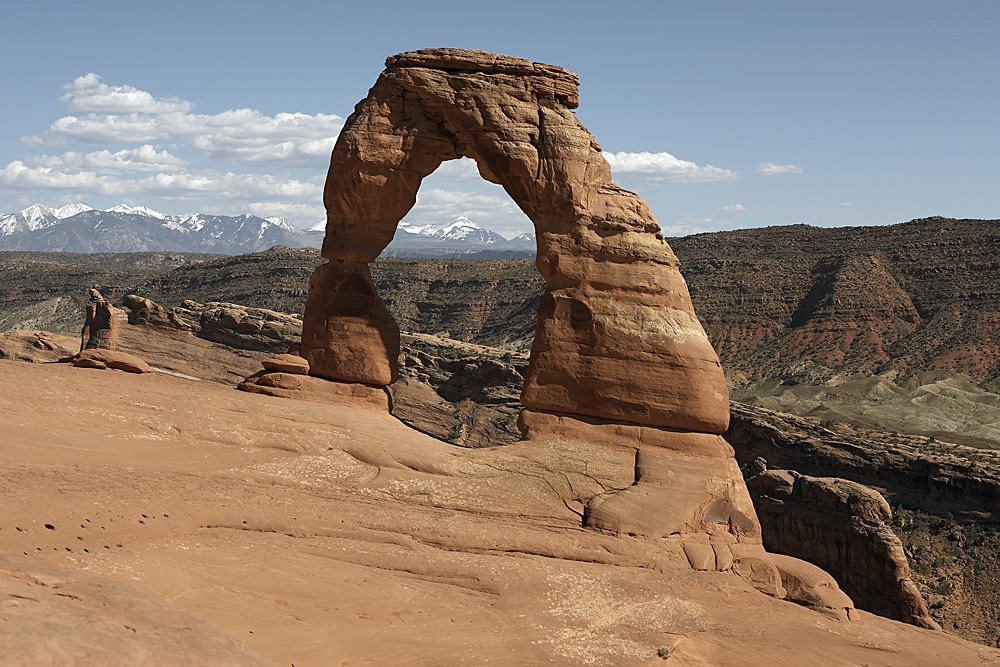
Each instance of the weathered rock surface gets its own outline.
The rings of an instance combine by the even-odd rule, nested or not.
[[[389,397],[384,387],[378,387],[356,383],[334,382],[321,378],[295,373],[264,370],[247,378],[237,386],[238,390],[277,397],[362,406],[378,408],[386,412],[390,411]]]
[[[770,551],[806,559],[831,573],[859,607],[877,614],[929,629],[941,629],[929,613],[925,602],[910,577],[910,568],[900,540],[888,525],[892,515],[889,505],[878,492],[863,485],[845,479],[812,477],[791,471],[767,470],[749,479],[747,483],[763,528],[764,544]]]
[[[81,337],[81,350],[92,349],[114,349],[117,343],[120,328],[123,322],[127,320],[126,314],[121,310],[112,306],[97,289],[90,289],[86,312],[86,317]]]
[[[167,309],[152,300],[133,294],[124,297],[123,308],[128,311],[128,324],[151,326],[169,329],[188,330],[192,326],[181,320],[176,311]]]
[[[92,349],[82,350],[74,359],[72,365],[87,368],[109,368],[134,373],[151,373],[152,369],[144,360],[132,354],[118,350]]]
[[[145,326],[168,331],[190,332],[201,338],[235,348],[283,354],[298,346],[300,341],[302,321],[298,317],[266,309],[231,303],[217,302],[200,303],[192,300],[184,300],[179,306],[168,309],[149,299],[133,294],[125,298],[124,306],[128,311],[128,323],[137,326]]]
[[[2,376],[20,391],[0,393],[0,485],[4,490],[0,551],[33,554],[33,560],[132,583],[238,638],[278,664],[617,665],[670,664],[794,667],[808,654],[818,665],[887,664],[938,667],[943,664],[997,664],[997,650],[877,617],[858,609],[856,622],[836,622],[807,609],[762,595],[727,569],[755,572],[754,548],[701,536],[631,537],[580,529],[581,504],[594,495],[632,485],[634,450],[584,442],[530,442],[486,450],[449,446],[406,427],[383,411],[308,401],[284,401],[175,377],[80,372],[65,365],[0,362]],[[670,647],[669,661],[656,656],[662,647]]]
[[[51,333],[47,331],[14,331],[0,334],[0,359],[6,359],[31,362],[54,362],[74,356],[78,348],[79,340],[71,337]]]
[[[888,445],[834,432],[805,419],[757,407],[732,403],[732,422],[724,437],[733,446],[738,462],[746,464],[759,457],[775,468],[789,469],[815,476],[844,478],[879,489],[892,502],[942,515],[949,513],[963,513],[995,521],[1000,515],[1000,478],[994,466],[977,466],[976,461],[961,457],[964,448],[950,447],[951,455],[934,455],[907,448],[900,444]],[[996,461],[996,453],[987,451],[983,455],[992,455]]]
[[[389,57],[386,69],[342,129],[333,154],[324,197],[328,219],[322,255],[331,262],[315,272],[305,315],[302,353],[318,375],[338,379],[387,384],[396,378],[396,328],[372,290],[367,266],[391,240],[398,220],[413,206],[420,181],[446,160],[467,156],[475,159],[484,178],[502,185],[535,224],[539,250],[536,264],[548,284],[539,309],[539,324],[522,399],[526,407],[721,434],[728,422],[727,391],[718,359],[696,317],[677,262],[645,202],[615,184],[597,142],[571,112],[577,105],[577,79],[569,70],[480,51],[432,49]]]
[[[280,354],[262,361],[265,370],[282,372],[292,374],[309,375],[309,363],[304,359],[296,355],[288,354]]]
[[[79,571],[70,571],[18,555],[0,554],[0,662],[7,665],[157,665],[200,664],[261,666],[274,664],[261,655],[181,608],[120,583]]]
[[[315,268],[309,283],[309,291],[303,323],[301,355],[308,360],[313,374],[341,381],[388,385],[398,378],[399,329],[376,293],[367,263],[376,257],[381,248],[367,261],[334,261]]]

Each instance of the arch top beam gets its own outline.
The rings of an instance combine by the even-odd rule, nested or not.
[[[334,148],[324,194],[328,220],[322,255],[331,261],[314,273],[304,319],[302,351],[317,376],[384,385],[395,380],[399,331],[375,293],[367,267],[390,242],[400,219],[412,208],[420,182],[444,161],[464,156],[475,159],[484,178],[500,184],[534,224],[538,246],[536,264],[546,281],[522,401],[530,409],[710,433],[723,433],[728,423],[728,393],[719,360],[696,316],[678,264],[647,204],[639,197],[614,183],[598,142],[572,114],[578,103],[578,81],[570,70],[483,51],[430,49],[390,56],[378,81],[347,120]]]

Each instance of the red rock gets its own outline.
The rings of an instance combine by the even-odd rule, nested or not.
[[[74,360],[72,365],[80,367],[99,368],[104,367],[134,373],[151,373],[152,369],[146,362],[134,355],[116,350],[96,349],[88,349],[80,352]]]
[[[331,381],[321,378],[284,372],[262,371],[247,378],[237,386],[239,390],[258,394],[317,402],[352,406],[389,412],[389,396],[384,388],[369,385],[339,381]]]
[[[289,354],[280,354],[273,357],[262,361],[264,368],[269,371],[273,371],[303,375],[308,375],[310,369],[309,362],[300,356]]]
[[[464,156],[475,159],[485,180],[501,184],[534,223],[538,240],[537,265],[547,283],[521,402],[529,408],[710,433],[723,433],[728,423],[728,392],[718,359],[697,318],[676,260],[647,205],[640,197],[614,184],[598,143],[571,113],[577,104],[577,76],[565,69],[481,51],[431,49],[392,56],[378,81],[347,121],[334,148],[324,194],[328,222],[322,253],[331,262],[314,272],[304,319],[302,353],[317,376],[384,385],[395,380],[399,332],[373,289],[367,267],[392,239],[398,221],[413,206],[420,182],[444,161]]]
[[[120,329],[123,323],[127,321],[127,316],[125,312],[112,306],[97,289],[91,289],[89,293],[89,300],[86,311],[86,318],[81,337],[81,350],[90,349],[115,349]]]

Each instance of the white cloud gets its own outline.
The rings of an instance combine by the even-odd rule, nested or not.
[[[840,206],[849,207],[853,205],[853,203],[849,201],[845,201],[840,203]]]
[[[662,233],[666,236],[671,237],[687,236],[693,234],[717,231],[732,228],[731,223],[727,220],[718,220],[708,217],[702,218],[688,218],[682,219],[671,225],[661,224]]]
[[[786,174],[795,174],[802,173],[802,168],[793,164],[782,165],[768,162],[761,162],[755,170],[757,174],[768,176]]]
[[[41,190],[65,190],[84,191],[102,194],[116,194],[117,179],[107,176],[100,176],[93,172],[83,172],[78,170],[66,172],[46,166],[28,166],[22,161],[13,161],[0,170],[0,189],[16,191]]]
[[[210,170],[159,172],[140,178],[127,178],[80,169],[79,164],[85,164],[88,157],[74,154],[63,154],[70,156],[61,163],[56,159],[42,160],[36,165],[28,165],[21,161],[12,162],[0,170],[0,189],[19,191],[26,190],[65,190],[102,195],[160,198],[168,200],[201,200],[238,203],[242,209],[265,211],[266,203],[283,202],[287,210],[296,210],[296,205],[308,212],[308,220],[315,218],[315,211],[319,210],[322,191],[322,176],[306,181],[267,174],[242,174]],[[115,154],[108,154],[110,160],[115,160]],[[106,151],[95,154],[104,157]],[[268,211],[267,215],[281,214]]]
[[[67,93],[60,98],[73,109],[92,112],[84,115],[67,115],[52,122],[43,134],[23,137],[21,141],[27,145],[58,145],[73,141],[89,144],[123,144],[162,141],[185,144],[204,152],[209,159],[221,164],[289,168],[304,167],[322,169],[344,124],[343,117],[331,114],[278,113],[271,117],[253,109],[234,109],[215,114],[190,114],[191,102],[178,98],[154,98],[151,94],[128,85],[110,86],[100,81],[99,75],[90,73],[65,86]]]
[[[484,180],[480,174],[475,160],[465,157],[455,160],[451,160],[444,162],[435,170],[434,177],[446,182],[459,182],[480,181]]]
[[[690,161],[680,159],[666,152],[655,153],[645,152],[622,152],[615,153],[606,152],[602,154],[610,164],[614,177],[627,176],[653,182],[700,182],[733,181],[740,177],[739,172],[710,165],[702,166]]]
[[[328,158],[344,122],[342,117],[332,114],[278,113],[271,117],[251,109],[236,109],[213,115],[183,113],[145,114],[91,114],[82,117],[66,116],[52,123],[44,135],[23,138],[22,142],[30,145],[64,143],[68,138],[86,144],[133,143],[172,139],[187,140],[192,147],[206,152],[208,157],[216,162],[254,166],[308,167],[321,168]]]
[[[741,204],[736,204],[732,205],[724,206],[717,210],[724,212],[737,212],[746,211],[745,207]]]
[[[111,86],[101,82],[101,77],[93,72],[75,79],[73,83],[64,86],[65,94],[59,99],[73,109],[85,111],[112,112],[126,113],[135,112],[155,114],[173,112],[186,112],[192,107],[188,101],[176,97],[154,98],[149,92],[137,89],[129,85],[119,85]]]
[[[152,145],[146,144],[134,149],[125,149],[113,153],[108,150],[97,151],[84,154],[72,151],[53,156],[47,155],[37,155],[26,157],[24,163],[31,167],[42,167],[67,174],[76,171],[87,171],[121,173],[136,171],[177,171],[187,166],[187,162],[165,151],[157,151]]]

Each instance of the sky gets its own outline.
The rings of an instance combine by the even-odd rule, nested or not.
[[[0,9],[6,54],[0,67],[0,213],[12,213],[37,202],[52,206],[83,201],[97,208],[140,203],[169,214],[194,213],[276,215],[304,228],[324,219],[321,197],[330,152],[345,119],[374,83],[388,55],[426,47],[479,48],[570,68],[582,82],[577,116],[602,145],[616,182],[646,198],[666,235],[803,223],[818,226],[879,225],[932,216],[1000,219],[1000,59],[995,52],[1000,3],[991,1],[671,2],[509,0],[501,3],[370,0],[366,3],[273,1],[53,2],[5,2]],[[480,180],[470,160],[448,162],[424,181],[406,221],[443,224],[462,214],[510,238],[532,227],[501,188]]]

